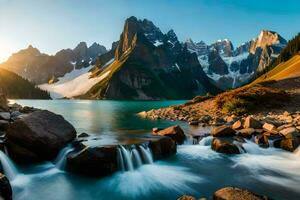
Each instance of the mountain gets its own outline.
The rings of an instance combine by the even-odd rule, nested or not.
[[[50,99],[50,97],[48,93],[39,89],[33,84],[14,73],[4,69],[0,69],[0,86],[1,94],[3,93],[5,94],[7,98],[14,99]]]
[[[96,58],[100,55],[107,52],[105,47],[95,43],[88,48],[86,42],[81,42],[73,49],[64,49],[58,52],[53,56],[41,53],[38,49],[33,47],[30,44],[27,49],[20,50],[20,51],[14,54],[5,62],[0,65],[0,67],[16,73],[26,79],[36,84],[46,83],[51,80],[52,82],[58,78],[63,76],[67,73],[71,71],[75,68],[78,69],[86,67],[94,63]]]
[[[272,63],[264,69],[263,73],[257,75],[261,75],[252,83],[255,83],[267,81],[280,81],[286,79],[298,78],[299,80],[300,74],[300,34],[298,34],[298,35],[288,42],[288,43],[274,62]]]
[[[131,17],[126,20],[122,34],[118,43],[113,50],[99,57],[97,61],[98,65],[92,70],[92,77],[101,77],[101,80],[88,91],[84,96],[89,98],[124,99],[188,99],[198,94],[216,93],[220,90],[214,86],[204,72],[198,61],[196,54],[188,51],[187,46],[180,43],[174,31],[170,30],[168,33],[164,34],[151,22],[145,19],[140,21],[136,17]]]
[[[239,46],[235,50],[230,40],[226,39],[218,41],[210,45],[203,44],[199,46],[189,39],[186,43],[190,52],[196,52],[199,60],[206,74],[215,81],[217,86],[225,90],[238,87],[250,81],[254,77],[261,72],[275,60],[283,49],[287,44],[287,41],[274,31],[263,30],[256,38]],[[208,51],[203,51],[205,45],[207,50]]]

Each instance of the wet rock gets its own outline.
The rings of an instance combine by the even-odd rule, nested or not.
[[[249,116],[245,119],[244,124],[244,128],[249,128],[260,129],[262,126],[262,124],[257,120],[250,116]]]
[[[222,125],[226,123],[226,121],[222,118],[221,118],[218,117],[214,119],[213,124],[213,125],[218,126]]]
[[[275,125],[273,124],[268,123],[264,123],[263,128],[264,130],[272,132],[275,131],[277,131],[277,129]]]
[[[293,138],[295,136],[299,136],[299,131],[294,127],[288,127],[290,128],[286,128],[280,131],[280,135],[281,134],[286,138]]]
[[[196,198],[191,196],[185,195],[181,197],[176,200],[198,200]]]
[[[236,132],[230,127],[226,125],[221,126],[217,127],[216,127],[212,129],[212,136],[217,137],[229,137],[234,136]]]
[[[238,148],[236,144],[234,144],[232,139],[230,138],[214,138],[212,142],[211,147],[214,151],[221,153],[228,154],[240,154],[239,148]]]
[[[0,119],[4,120],[8,120],[6,121],[10,120],[11,115],[10,114],[9,112],[0,112]]]
[[[251,138],[254,133],[256,132],[254,128],[244,128],[246,129],[242,129],[237,131],[237,135],[245,138]]]
[[[20,104],[14,103],[15,104],[10,104],[8,105],[11,110],[14,111],[18,111],[22,109],[22,106]]]
[[[254,140],[256,144],[258,144],[260,147],[267,148],[269,147],[269,143],[268,138],[266,135],[262,134],[258,135],[257,135]]]
[[[294,152],[298,147],[300,143],[299,138],[295,137],[291,138],[285,138],[280,141],[280,148],[281,148],[287,151]]]
[[[61,116],[45,110],[41,111],[38,111],[31,113],[20,119],[10,124],[7,130],[7,134],[8,150],[11,157],[15,160],[21,162],[25,162],[45,160],[51,160],[56,157],[58,153],[65,145],[73,140],[76,136],[76,132],[73,126],[68,122]]]
[[[31,113],[35,111],[36,111],[40,110],[32,107],[25,106],[19,110],[21,113],[25,113],[26,114]]]
[[[66,169],[74,173],[86,175],[91,176],[106,176],[112,174],[118,170],[117,151],[117,146],[102,146],[100,147],[87,147],[78,152],[72,152],[67,155],[66,164]]]
[[[0,174],[0,199],[2,198],[4,200],[12,200],[12,188],[9,181],[5,175],[1,173]]]
[[[234,136],[233,139],[238,142],[241,143],[246,143],[246,141],[243,137],[239,136]]]
[[[264,196],[258,195],[247,190],[239,189],[241,188],[225,187],[227,188],[223,188],[215,192],[213,196],[213,200],[269,200],[271,199],[266,196]]]
[[[212,117],[208,115],[205,115],[203,116],[198,120],[202,123],[209,123],[209,122],[212,118]]]
[[[9,124],[9,122],[5,120],[0,120],[0,130],[6,130],[8,128]]]
[[[155,128],[152,129],[152,133],[156,133],[164,129],[160,128],[155,127]]]
[[[184,141],[186,137],[183,130],[182,130],[180,126],[172,126],[170,127],[169,127],[165,129],[155,132],[153,132],[154,135],[167,136],[171,138],[178,144],[183,144]]]
[[[18,111],[13,111],[11,114],[11,119],[14,120],[18,119],[18,117],[22,115],[22,113]]]
[[[239,120],[235,122],[232,126],[233,129],[237,130],[242,128],[243,126],[242,127],[242,122]]]
[[[189,125],[196,126],[200,125],[199,124],[199,122],[197,121],[191,121],[190,120]]]
[[[79,138],[85,137],[89,137],[90,135],[86,133],[82,133],[77,136]]]
[[[176,154],[177,150],[176,142],[172,139],[169,137],[160,137],[158,138],[150,141],[148,145],[152,152],[154,160],[158,160],[164,158],[166,158],[175,154]]]

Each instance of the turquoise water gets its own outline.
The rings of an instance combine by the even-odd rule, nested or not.
[[[299,187],[300,181],[300,153],[291,153],[272,148],[262,149],[250,141],[243,145],[248,153],[234,156],[228,156],[216,153],[210,149],[210,137],[196,145],[186,144],[179,146],[177,155],[165,160],[142,166],[132,172],[119,172],[104,178],[88,178],[68,173],[57,169],[53,163],[49,162],[31,166],[16,166],[19,172],[17,177],[12,182],[14,193],[14,199],[47,200],[94,200],[109,199],[113,200],[122,199],[128,200],[133,199],[151,199],[168,200],[175,199],[184,194],[189,194],[199,197],[209,197],[218,189],[225,186],[234,186],[246,188],[259,193],[268,195],[276,199],[299,199],[300,195]],[[44,101],[40,100],[17,100],[20,104],[49,110],[61,114],[74,125],[78,132],[85,132],[103,137],[103,140],[116,139],[120,136],[129,136],[133,134],[150,134],[152,127],[163,127],[175,124],[180,124],[187,134],[192,134],[209,131],[205,129],[191,127],[182,122],[173,122],[161,120],[155,121],[139,118],[136,113],[142,111],[181,103],[184,101],[97,101],[63,100]]]

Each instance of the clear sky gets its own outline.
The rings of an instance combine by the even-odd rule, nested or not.
[[[263,29],[273,30],[278,32],[287,39],[289,39],[300,31],[300,0],[294,0],[175,0],[0,0],[0,61],[5,60],[10,54],[28,46],[30,44],[38,48],[43,52],[53,54],[57,51],[63,48],[72,48],[81,41],[86,41],[89,45],[93,42],[97,42],[102,44],[109,48],[112,42],[117,40],[123,27],[124,20],[128,17],[133,15],[139,18],[146,18],[153,21],[164,33],[172,28],[177,34],[180,40],[184,41],[188,38],[192,38],[195,41],[205,40],[208,44],[218,39],[229,38],[235,46],[254,37]]]

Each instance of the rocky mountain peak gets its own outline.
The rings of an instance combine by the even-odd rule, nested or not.
[[[281,36],[276,32],[267,30],[262,30],[258,36],[258,37],[253,40],[252,40],[250,49],[250,53],[254,54],[257,48],[261,48],[263,49],[268,46],[275,45],[282,46],[287,44],[287,41]]]
[[[228,39],[221,39],[223,40],[218,40],[214,43],[211,45],[211,49],[212,48],[216,49],[219,53],[219,54],[223,56],[228,57],[232,56],[234,49],[232,42]]]

